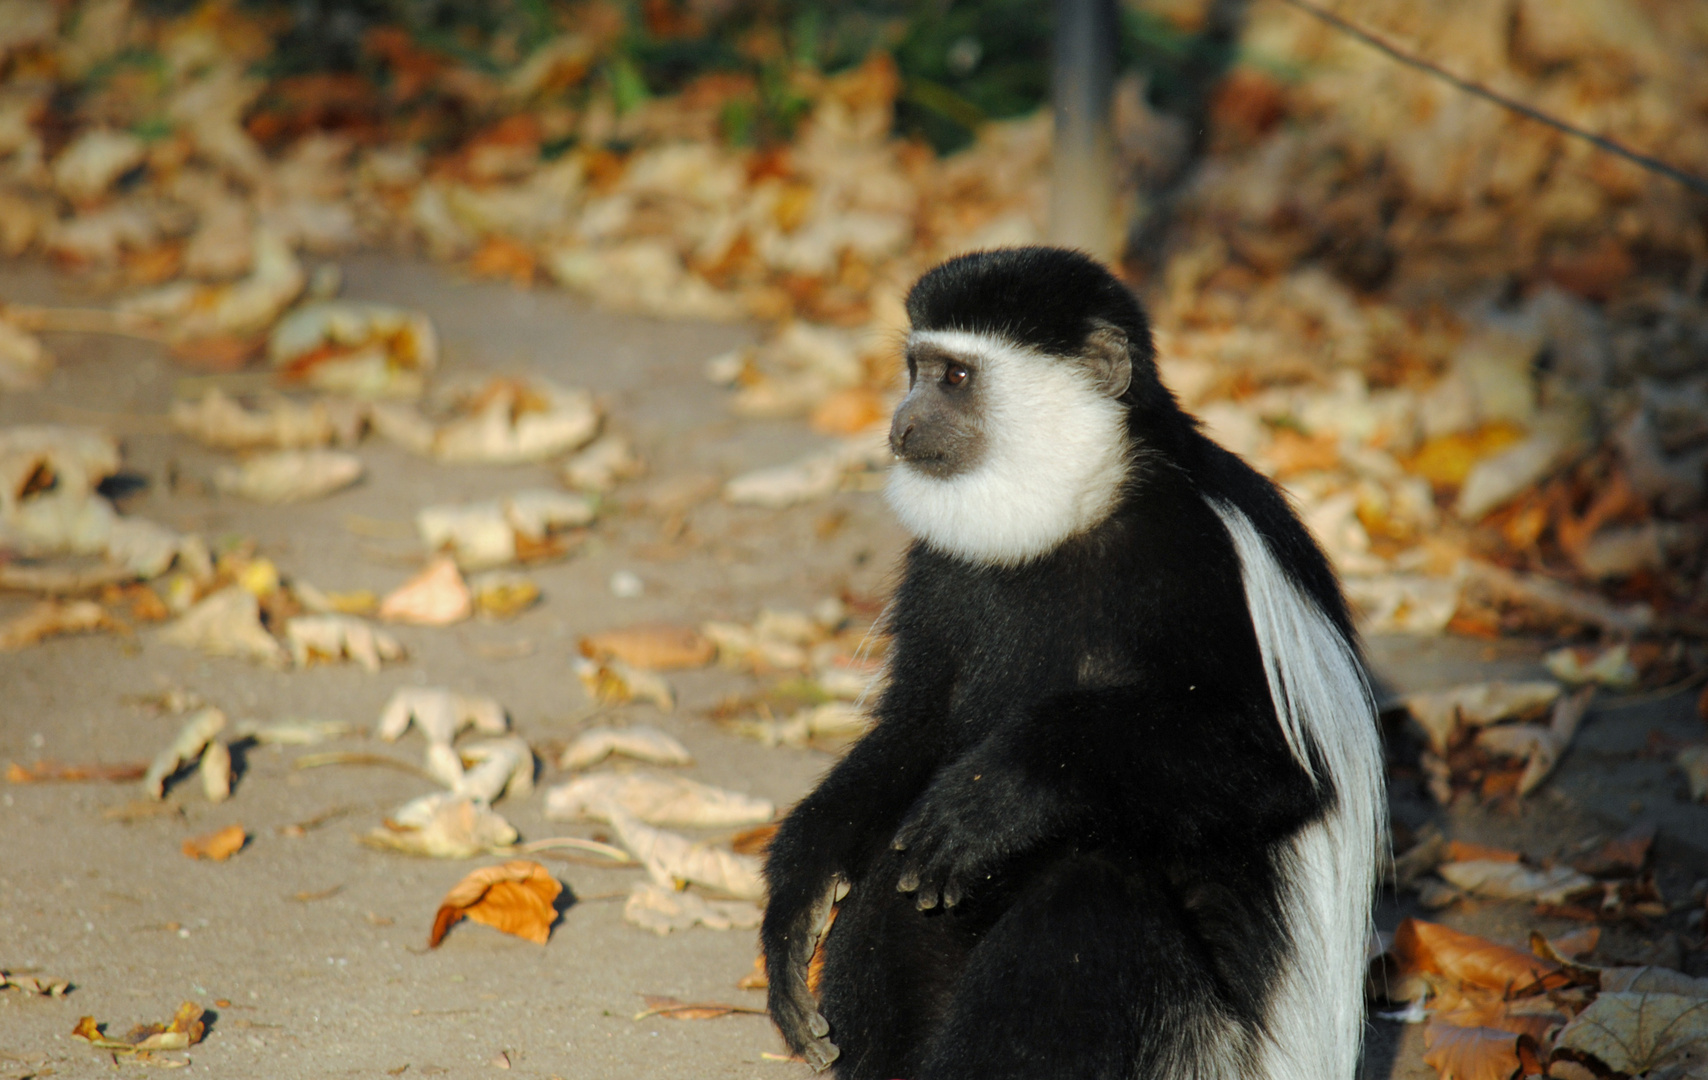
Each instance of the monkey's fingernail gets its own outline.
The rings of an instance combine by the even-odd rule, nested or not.
[[[897,885],[898,892],[912,892],[918,889],[920,883],[918,874],[909,872],[911,873],[904,873],[899,879]]]
[[[847,896],[851,887],[850,883],[839,879],[836,883],[834,893],[834,901],[839,902]]]
[[[938,902],[938,898],[936,894],[931,892],[926,892],[919,897],[917,901],[917,908],[922,911],[931,909],[936,907]]]
[[[945,907],[952,907],[958,904],[961,899],[961,894],[958,888],[953,886],[949,886],[944,889],[943,896],[943,903]]]
[[[899,851],[903,851],[907,850],[907,843],[902,838],[898,838],[892,841],[892,850]]]
[[[822,1014],[815,1011],[808,1017],[808,1027],[814,1036],[821,1038],[827,1035],[830,1029],[827,1019]]]

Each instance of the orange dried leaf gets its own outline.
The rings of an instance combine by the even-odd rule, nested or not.
[[[579,648],[584,656],[597,660],[617,659],[634,667],[649,670],[670,670],[703,667],[716,657],[716,644],[692,628],[663,624],[643,624],[603,632],[582,637]]]
[[[1425,1062],[1436,1068],[1442,1080],[1510,1080],[1519,1069],[1516,1034],[1484,1027],[1460,1027],[1439,1021],[1432,1021],[1425,1027],[1425,1041],[1428,1049],[1424,1056]]]
[[[1539,987],[1552,988],[1570,982],[1556,964],[1479,937],[1409,917],[1397,927],[1391,953],[1397,963],[1400,976],[1418,973],[1438,974],[1453,980],[1510,994]]]
[[[491,236],[475,251],[470,260],[470,272],[477,277],[509,278],[516,285],[526,287],[534,281],[536,270],[536,258],[531,250],[514,240],[500,236]]]
[[[247,840],[247,833],[242,825],[234,824],[215,832],[188,839],[182,844],[182,851],[187,857],[217,861],[224,861],[243,848]]]
[[[1515,863],[1521,861],[1521,853],[1506,849],[1496,848],[1470,842],[1452,840],[1448,842],[1446,862],[1481,861],[1510,862]]]
[[[741,989],[768,989],[769,983],[764,953],[760,953],[755,959],[752,969],[738,981],[737,987]]]
[[[1437,437],[1426,442],[1406,464],[1409,471],[1423,477],[1439,488],[1456,488],[1462,485],[1477,462],[1519,441],[1524,435],[1522,429],[1506,422],[1495,422],[1472,432],[1459,432]]]
[[[437,948],[452,925],[464,917],[539,944],[546,944],[556,913],[554,903],[563,888],[540,863],[527,860],[513,860],[502,864],[477,870],[469,874],[446,894],[436,915],[429,941],[430,948]]]
[[[766,1010],[747,1006],[719,1003],[685,1003],[674,997],[651,995],[642,995],[648,1007],[635,1015],[634,1019],[638,1020],[653,1016],[664,1016],[671,1019],[686,1020],[712,1019],[735,1014],[766,1016]]]
[[[147,763],[104,764],[100,763],[79,764],[50,761],[38,761],[26,766],[11,761],[4,776],[9,783],[70,782],[97,781],[126,782],[141,779],[147,771]]]
[[[433,626],[447,625],[469,618],[473,610],[473,598],[452,557],[447,555],[434,558],[425,569],[383,599],[377,614],[383,620]]]

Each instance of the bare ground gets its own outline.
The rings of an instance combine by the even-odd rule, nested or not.
[[[0,790],[0,969],[71,979],[70,996],[48,1000],[0,990],[0,1077],[108,1075],[110,1059],[69,1035],[79,1016],[92,1015],[118,1029],[167,1018],[182,999],[211,1009],[209,1036],[189,1053],[192,1070],[231,1076],[486,1075],[504,1067],[524,1077],[804,1077],[805,1067],[760,1058],[783,1049],[766,1019],[747,1015],[697,1022],[634,1018],[644,993],[761,1006],[764,995],[734,986],[753,962],[753,934],[699,929],[660,938],[622,922],[620,901],[637,872],[551,862],[567,886],[560,919],[544,948],[466,923],[430,952],[425,939],[440,895],[477,863],[417,860],[354,843],[386,810],[432,786],[402,773],[370,768],[293,769],[301,750],[247,750],[232,800],[210,806],[191,780],[172,789],[168,814],[124,823],[106,815],[140,797],[135,785],[9,785]],[[171,648],[149,632],[57,640],[0,658],[0,760],[146,761],[181,723],[139,701],[169,688],[192,690],[238,719],[342,719],[367,730],[397,686],[441,685],[502,700],[519,732],[537,747],[563,741],[589,720],[586,700],[568,668],[579,634],[643,620],[751,619],[762,607],[805,607],[842,589],[881,595],[904,540],[876,495],[849,492],[783,513],[730,507],[716,501],[714,482],[747,468],[786,461],[819,441],[802,423],[733,421],[700,371],[705,357],[751,339],[751,328],[632,319],[596,311],[558,293],[465,282],[433,267],[376,255],[345,260],[346,295],[424,308],[438,323],[450,373],[532,371],[596,390],[651,463],[650,476],[625,487],[576,557],[532,570],[545,602],[513,621],[398,630],[410,657],[372,676],[351,665],[284,673]],[[409,523],[419,506],[554,482],[548,467],[445,467],[370,440],[358,450],[369,471],[361,485],[311,505],[273,509],[207,496],[203,484],[222,457],[166,432],[163,417],[182,372],[147,342],[61,335],[50,341],[62,363],[44,391],[0,397],[0,424],[51,420],[98,425],[124,437],[127,469],[150,481],[122,509],[210,537],[251,536],[285,573],[330,590],[395,587],[414,569]],[[1602,704],[1556,777],[1517,814],[1438,810],[1406,785],[1395,788],[1396,816],[1412,827],[1434,819],[1453,835],[1550,856],[1643,819],[1658,823],[1661,891],[1680,902],[1708,872],[1708,807],[1685,803],[1682,779],[1646,749],[1653,730],[1681,740],[1702,735],[1689,696]],[[690,776],[790,804],[832,761],[822,752],[764,748],[724,733],[703,714],[724,696],[756,688],[748,677],[711,670],[676,677],[677,711],[628,710],[678,736],[698,758]],[[1370,642],[1373,664],[1388,690],[1432,688],[1494,675],[1536,674],[1545,642],[1384,639]],[[1425,1079],[1420,1030],[1378,1020],[1372,1029],[1368,1076]],[[1507,941],[1570,927],[1517,905],[1490,904],[1433,917]],[[1663,958],[1682,937],[1682,916],[1644,932],[1615,927],[1601,946],[1609,958]],[[250,832],[250,846],[224,864],[189,861],[178,850],[184,838],[238,822]],[[64,284],[38,268],[0,267],[0,295],[11,301],[69,302]],[[593,831],[543,821],[539,796],[498,804],[526,838]],[[639,574],[647,589],[640,599],[616,599],[606,584],[619,568]],[[1409,900],[1384,904],[1383,927],[1414,911]],[[4,595],[0,619],[23,609],[27,597]],[[1700,974],[1705,957],[1685,951],[1680,962]],[[279,829],[325,818],[298,838]]]

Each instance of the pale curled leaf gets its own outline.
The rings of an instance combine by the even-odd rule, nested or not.
[[[757,928],[763,915],[758,905],[742,900],[711,900],[649,880],[635,884],[624,906],[624,920],[662,936],[701,925],[716,930]]]
[[[141,784],[150,797],[158,799],[163,798],[165,781],[185,765],[195,762],[209,744],[226,726],[227,717],[220,709],[209,707],[200,710],[186,720],[170,745],[153,759]]]
[[[642,863],[655,883],[674,889],[686,881],[741,899],[757,900],[764,895],[760,860],[708,844],[694,842],[685,837],[648,826],[620,807],[608,804],[603,814],[617,832],[619,841]]]
[[[445,688],[429,687],[402,687],[395,691],[384,707],[375,732],[385,741],[394,741],[403,735],[412,723],[421,730],[428,742],[449,745],[463,728],[472,727],[483,734],[504,735],[509,729],[504,707],[494,699],[456,694]]]
[[[261,408],[249,409],[217,388],[208,389],[197,401],[174,400],[169,414],[174,428],[209,446],[229,450],[274,449],[303,449],[323,446],[333,441],[335,430],[328,408],[320,401],[304,406],[282,398],[270,400]]]
[[[657,1016],[680,1020],[695,1020],[714,1019],[732,1015],[768,1015],[765,1009],[738,1005],[710,1002],[689,1003],[673,997],[657,995],[642,995],[647,1007],[634,1015],[633,1019],[639,1020]]]
[[[485,803],[491,803],[506,793],[520,798],[532,794],[535,763],[531,748],[521,738],[510,736],[506,738],[462,746],[455,752],[475,764],[466,770],[452,787],[454,791]]]
[[[160,631],[161,641],[218,656],[239,656],[281,668],[288,663],[289,654],[261,623],[259,603],[255,595],[240,585],[232,585],[212,594],[194,606],[176,621]]]
[[[424,376],[438,364],[438,339],[431,321],[421,313],[381,304],[335,300],[306,303],[281,320],[273,329],[267,346],[271,364],[316,387],[369,398],[419,396],[424,386]]]
[[[577,771],[592,767],[613,754],[661,765],[692,765],[693,758],[686,748],[675,738],[653,727],[645,725],[632,725],[624,728],[596,727],[585,730],[565,749],[558,762],[560,768]]]
[[[383,661],[398,660],[405,654],[396,638],[354,616],[338,614],[301,615],[290,619],[285,624],[285,639],[296,667],[307,667],[316,662],[337,662],[347,659],[354,661],[369,672],[378,672]]]
[[[592,440],[598,429],[601,416],[591,393],[582,389],[567,389],[539,378],[525,380],[494,380],[469,395],[470,413],[441,426],[436,436],[433,453],[441,460],[455,462],[513,463],[540,460],[575,450]]]
[[[230,750],[225,743],[215,739],[209,742],[202,755],[199,769],[205,797],[212,803],[221,803],[230,796],[232,780],[232,762]]]
[[[1597,685],[1614,690],[1629,690],[1638,684],[1639,674],[1630,658],[1629,645],[1623,643],[1598,651],[1567,647],[1552,651],[1544,657],[1544,665],[1551,674],[1570,686]]]
[[[1483,860],[1445,863],[1437,867],[1437,873],[1457,887],[1475,895],[1494,899],[1517,900],[1562,905],[1573,895],[1597,887],[1593,879],[1570,868],[1561,866],[1546,870],[1533,869],[1514,862]]]
[[[221,491],[258,502],[278,504],[308,501],[326,496],[357,483],[365,470],[359,457],[340,451],[316,449],[312,450],[282,450],[252,458],[237,467],[223,467],[215,473],[215,486]]]
[[[775,817],[774,803],[682,777],[637,773],[601,772],[582,775],[547,792],[546,817],[561,820],[605,820],[608,807],[616,806],[649,824],[670,827],[731,828],[764,823]]]
[[[1510,718],[1522,718],[1539,713],[1559,697],[1563,689],[1558,683],[1541,681],[1508,683],[1497,681],[1464,685],[1441,691],[1413,694],[1405,698],[1405,705],[1425,731],[1435,752],[1444,753],[1458,725],[1483,726]]]
[[[518,836],[515,829],[501,816],[467,796],[448,793],[437,793],[415,799],[393,812],[383,828],[372,830],[363,838],[370,845],[422,856],[442,858],[468,858],[513,844]]]
[[[512,860],[505,863],[473,871],[456,884],[442,899],[429,937],[429,948],[437,948],[451,925],[465,917],[504,932],[544,945],[556,916],[554,904],[563,887],[540,863],[527,860]]]
[[[846,701],[834,701],[800,711],[793,716],[783,720],[738,720],[731,725],[737,733],[754,738],[768,746],[808,747],[817,739],[834,740],[855,738],[865,733],[871,727],[872,719],[868,713]]]

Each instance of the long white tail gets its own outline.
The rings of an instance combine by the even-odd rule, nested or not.
[[[1259,1051],[1264,1080],[1352,1080],[1357,1075],[1363,1034],[1366,957],[1378,863],[1385,833],[1385,776],[1372,694],[1351,645],[1320,608],[1282,568],[1246,515],[1229,503],[1209,500],[1230,534],[1241,563],[1244,588],[1276,713],[1290,750],[1319,785],[1331,786],[1336,798],[1328,816],[1302,831],[1282,854],[1285,918],[1293,939],[1290,956],[1270,1006],[1267,1044]]]

